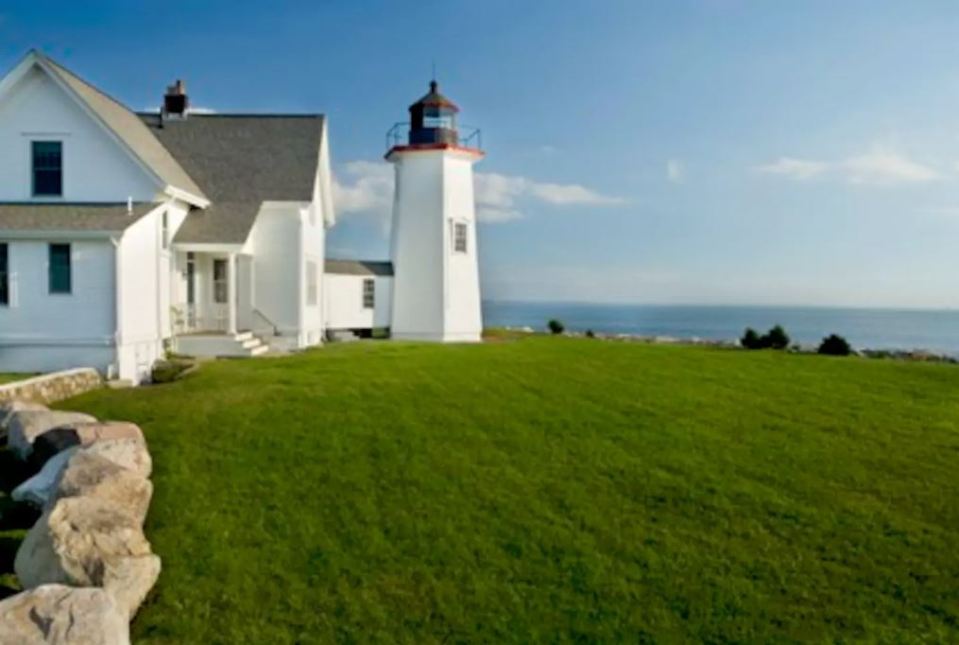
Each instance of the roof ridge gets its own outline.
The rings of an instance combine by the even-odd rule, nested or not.
[[[247,113],[241,112],[204,112],[192,113],[188,110],[187,114],[189,119],[204,118],[219,118],[223,117],[240,118],[326,118],[326,113],[287,113],[271,112],[263,113],[251,112]],[[160,117],[160,113],[151,111],[138,111],[134,113],[139,116]]]
[[[32,201],[0,200],[0,205],[23,205],[42,206],[46,207],[53,206],[85,206],[94,207],[117,206],[126,206],[128,202],[126,200],[118,201]],[[162,202],[155,202],[144,200],[136,200],[131,204],[155,204],[159,205]]]
[[[55,67],[60,71],[74,78],[105,98],[132,113],[136,114],[128,105],[121,101],[91,82],[67,68],[56,60],[38,50],[34,50],[37,56]]]
[[[62,85],[109,131],[113,133],[135,158],[164,185],[203,202],[208,201],[202,190],[189,175],[179,162],[136,113],[126,105],[41,52],[34,50],[35,63]]]

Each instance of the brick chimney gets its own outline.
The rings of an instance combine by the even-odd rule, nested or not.
[[[173,120],[186,118],[189,106],[189,101],[186,93],[184,81],[177,79],[174,84],[168,87],[164,99],[162,114],[163,118]]]

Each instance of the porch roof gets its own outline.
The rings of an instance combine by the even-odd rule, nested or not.
[[[0,203],[0,230],[23,231],[41,230],[46,231],[96,231],[121,232],[148,213],[162,204],[156,203],[135,203],[129,211],[126,203]]]

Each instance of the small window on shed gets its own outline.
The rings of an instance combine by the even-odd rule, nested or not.
[[[363,280],[362,300],[363,308],[366,309],[373,309],[375,305],[375,281],[371,277]]]

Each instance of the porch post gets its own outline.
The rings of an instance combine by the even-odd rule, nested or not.
[[[237,295],[238,291],[236,282],[237,280],[237,255],[231,252],[228,257],[228,274],[227,278],[228,294],[228,332],[231,334],[237,334]]]

